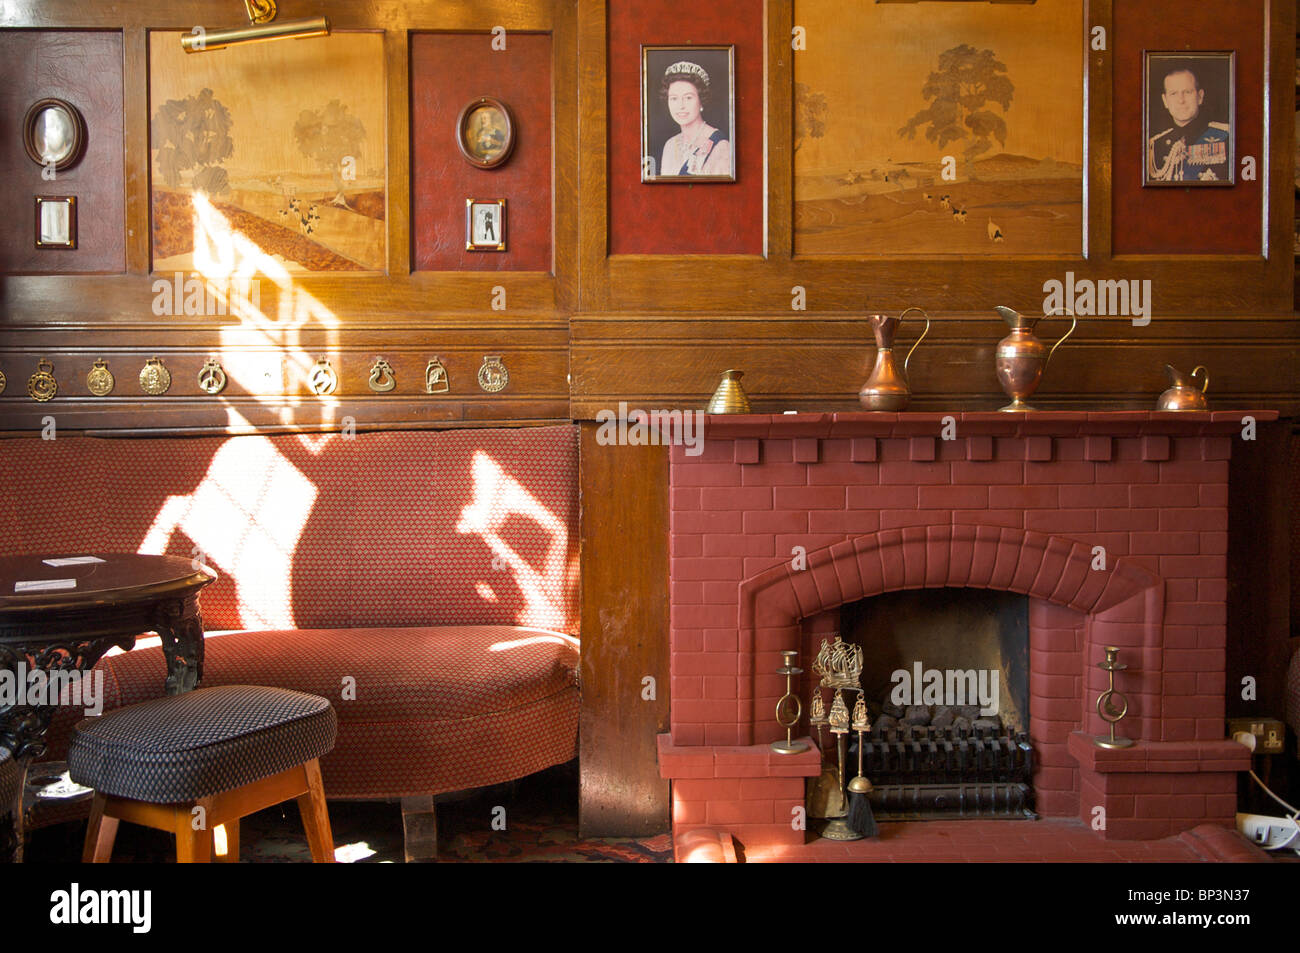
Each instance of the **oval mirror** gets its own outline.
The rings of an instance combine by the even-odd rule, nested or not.
[[[24,124],[24,144],[29,157],[38,164],[44,166],[52,165],[57,172],[73,166],[79,157],[85,140],[85,125],[80,113],[69,103],[56,99],[45,99],[34,104],[28,111]]]

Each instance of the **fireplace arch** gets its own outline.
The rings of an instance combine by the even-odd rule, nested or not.
[[[886,530],[862,535],[807,553],[805,561],[788,561],[739,582],[738,652],[738,698],[753,700],[737,729],[737,743],[747,745],[776,738],[770,714],[779,694],[777,681],[765,675],[779,664],[779,651],[797,643],[801,621],[854,601],[901,589],[957,587],[996,589],[1019,593],[1080,612],[1085,616],[1085,644],[1081,659],[1101,659],[1101,646],[1109,643],[1142,650],[1140,668],[1142,687],[1157,686],[1156,691],[1140,693],[1140,717],[1128,724],[1154,727],[1160,716],[1158,657],[1162,643],[1164,579],[1123,557],[1110,558],[1102,551],[1066,537],[998,526],[954,524]],[[1083,719],[1084,699],[1080,697],[1079,714]]]

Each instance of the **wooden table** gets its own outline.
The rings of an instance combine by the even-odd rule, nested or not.
[[[141,633],[158,632],[167,662],[166,693],[177,694],[194,688],[203,673],[203,630],[198,599],[200,590],[216,579],[214,571],[183,557],[130,554],[84,553],[69,556],[94,556],[103,561],[52,567],[45,561],[69,557],[35,555],[0,557],[0,678],[25,692],[16,705],[0,694],[0,744],[12,753],[25,779],[27,766],[45,752],[44,737],[54,712],[52,704],[34,704],[25,691],[30,673],[88,672],[111,647],[131,648]],[[20,787],[9,825],[0,825],[0,861],[22,859],[22,791]],[[21,581],[73,580],[71,587],[38,591],[15,591]]]

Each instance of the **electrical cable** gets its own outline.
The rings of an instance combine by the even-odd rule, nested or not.
[[[1291,812],[1290,819],[1300,821],[1300,810],[1298,810],[1275,794],[1265,785],[1252,769],[1248,771],[1252,778],[1268,795]]]

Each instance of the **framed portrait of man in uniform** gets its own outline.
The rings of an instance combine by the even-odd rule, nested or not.
[[[1232,186],[1235,182],[1235,54],[1231,52],[1148,52],[1144,53],[1145,96],[1143,186]]]

